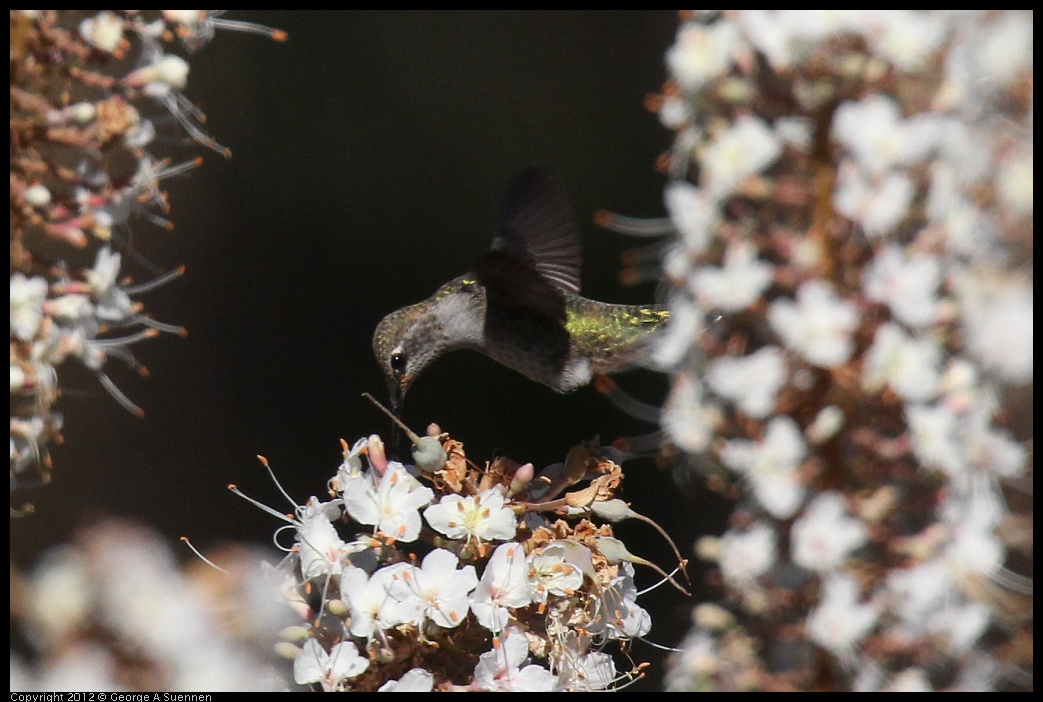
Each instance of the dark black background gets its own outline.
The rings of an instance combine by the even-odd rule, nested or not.
[[[371,333],[382,315],[428,296],[441,282],[466,271],[491,241],[504,188],[521,169],[551,163],[560,172],[584,231],[583,294],[611,302],[649,302],[656,296],[653,283],[625,289],[617,281],[620,253],[638,241],[594,227],[592,213],[602,208],[634,216],[663,216],[663,178],[653,166],[673,137],[642,104],[665,80],[664,54],[677,29],[676,12],[258,13],[231,15],[285,29],[287,43],[225,32],[193,57],[186,94],[207,113],[207,131],[233,150],[230,161],[207,151],[204,167],[168,184],[176,230],[168,233],[141,221],[134,226],[134,245],[164,270],[185,263],[185,277],[141,298],[155,318],[187,326],[188,338],[164,337],[138,347],[137,354],[153,373],[146,381],[112,366],[114,379],[148,414],[140,421],[119,407],[88,373],[62,375],[66,442],[55,449],[54,484],[22,496],[35,502],[35,515],[12,523],[12,555],[24,565],[101,515],[124,515],[152,525],[172,539],[185,534],[205,550],[223,540],[267,541],[277,522],[226,491],[228,482],[280,509],[288,509],[254,458],[266,455],[287,491],[300,501],[321,494],[340,461],[339,441],[388,430],[388,423],[359,393],[387,394],[370,348]],[[418,432],[434,420],[462,442],[477,463],[499,454],[541,466],[562,460],[571,445],[598,434],[607,441],[654,429],[621,413],[589,387],[563,397],[474,353],[462,351],[439,360],[414,384],[403,418]],[[705,508],[681,495],[670,475],[647,460],[626,465],[626,499],[673,534],[684,552],[709,523]],[[665,587],[640,601],[653,613],[652,640],[673,645],[688,627],[691,603]],[[632,551],[669,567],[669,550],[646,525],[619,529]],[[662,401],[667,381],[649,372],[632,372],[619,382],[650,403]],[[205,151],[159,142],[154,151],[189,154]],[[635,660],[658,659],[660,654],[637,642]],[[125,272],[145,280],[145,269],[125,257]],[[658,687],[660,670],[653,668],[649,686]],[[638,584],[656,579],[646,570]]]

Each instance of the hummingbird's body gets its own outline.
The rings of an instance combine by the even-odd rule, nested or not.
[[[424,301],[389,314],[377,327],[373,341],[374,352],[386,375],[394,409],[398,409],[408,387],[422,369],[444,353],[461,348],[471,348],[561,393],[569,392],[589,383],[594,374],[618,372],[635,363],[650,335],[662,326],[669,312],[655,307],[610,304],[583,298],[578,294],[580,260],[578,230],[556,181],[544,170],[531,170],[519,177],[505,199],[504,224],[490,251],[481,258],[475,272],[450,280]]]

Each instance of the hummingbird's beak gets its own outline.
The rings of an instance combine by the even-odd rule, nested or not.
[[[388,390],[390,407],[392,412],[396,417],[400,418],[402,408],[405,394],[408,387],[408,382],[401,382],[397,380],[388,381]]]
[[[388,381],[389,402],[392,414],[397,418],[401,420],[401,412],[406,389],[408,388],[408,382]],[[398,425],[393,422],[391,427],[390,446],[397,447],[400,436],[400,430]]]

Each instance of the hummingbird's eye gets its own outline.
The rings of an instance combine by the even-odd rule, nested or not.
[[[390,362],[392,368],[396,373],[400,373],[404,371],[406,366],[406,356],[400,353],[395,353],[391,355]]]

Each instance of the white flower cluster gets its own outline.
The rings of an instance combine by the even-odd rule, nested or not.
[[[576,447],[566,461],[535,475],[531,464],[520,466],[501,458],[481,470],[465,458],[461,444],[442,435],[447,459],[438,471],[426,471],[386,458],[381,440],[376,435],[345,448],[344,461],[329,483],[330,501],[312,498],[289,518],[262,507],[287,522],[295,542],[282,566],[286,596],[303,622],[285,631],[281,651],[294,659],[295,682],[332,691],[574,691],[614,689],[641,675],[637,669],[619,672],[612,654],[601,649],[646,635],[652,625],[648,614],[638,603],[631,555],[613,538],[609,524],[598,526],[588,519],[598,513],[614,520],[635,515],[612,496],[622,477],[619,466],[598,457],[592,447]],[[341,535],[346,527],[354,530],[350,540]]]
[[[209,691],[273,691],[287,688],[288,676],[274,650],[278,631],[293,621],[281,599],[274,571],[261,567],[261,555],[256,550],[230,546],[213,555],[221,562],[224,573],[198,562],[182,569],[163,538],[147,528],[120,521],[105,521],[81,532],[73,543],[52,549],[28,576],[12,569],[12,625],[11,690],[21,692],[92,691],[121,692],[163,690],[172,692]]]
[[[1028,454],[1012,430],[997,425],[1006,410],[1032,401],[1021,389],[1032,381],[1032,13],[1025,11],[753,11],[688,12],[666,57],[672,78],[653,105],[677,139],[664,165],[672,178],[664,196],[675,237],[662,262],[673,316],[655,357],[675,378],[662,417],[667,435],[697,465],[722,464],[747,487],[724,537],[703,541],[700,555],[718,562],[732,613],[701,616],[668,681],[672,689],[852,688],[896,689],[1017,687],[1025,658],[995,643],[1019,638],[1010,610],[1027,611],[1032,584],[1007,566],[1012,558],[1027,558],[1024,514],[1007,506],[1025,482]],[[1028,420],[1011,427],[1029,437]]]
[[[180,328],[153,321],[131,297],[179,275],[179,269],[137,286],[119,282],[121,254],[133,215],[166,227],[172,226],[157,214],[169,209],[159,181],[198,166],[198,159],[174,165],[150,152],[156,122],[171,114],[196,141],[223,153],[227,152],[201,130],[202,115],[183,95],[189,68],[185,59],[169,51],[178,40],[189,50],[199,47],[219,27],[239,28],[281,38],[281,33],[252,25],[223,20],[209,11],[74,11],[12,10],[11,15],[11,274],[10,286],[11,464],[12,490],[49,479],[48,444],[59,436],[62,420],[54,410],[58,366],[73,357],[96,374],[107,391],[132,412],[141,413],[103,371],[108,359],[115,358],[144,373],[128,346],[160,332],[182,333]]]

